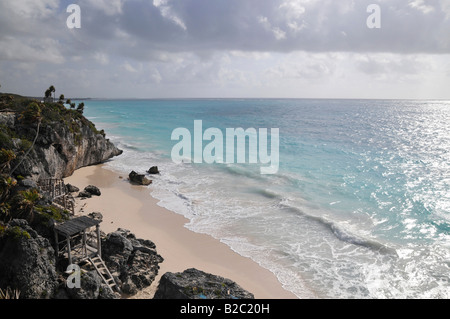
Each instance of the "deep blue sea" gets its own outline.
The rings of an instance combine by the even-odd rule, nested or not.
[[[175,100],[86,100],[85,115],[100,129],[105,129],[107,136],[125,153],[107,163],[106,167],[127,175],[132,170],[143,173],[152,166],[158,166],[162,174],[154,177],[148,192],[160,201],[160,205],[185,216],[191,221],[185,226],[196,232],[209,234],[225,243],[238,253],[251,258],[274,273],[285,287],[299,297],[326,298],[450,298],[450,101],[282,99],[179,99]],[[202,120],[203,128],[219,128],[225,136],[226,128],[279,128],[279,170],[275,175],[261,175],[260,164],[239,164],[173,163],[170,150],[179,142],[171,139],[172,130],[181,127],[194,132],[194,120]]]

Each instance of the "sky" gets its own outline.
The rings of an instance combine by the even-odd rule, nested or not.
[[[55,86],[57,95],[63,93],[67,97],[118,98],[327,98],[450,99],[450,0],[182,0],[0,0],[0,91],[40,97],[51,84]],[[80,28],[69,28],[66,20],[75,21],[67,9],[72,3],[80,7]],[[373,12],[374,3],[379,10]]]

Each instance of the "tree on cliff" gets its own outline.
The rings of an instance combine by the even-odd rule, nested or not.
[[[51,98],[53,92],[54,94],[56,91],[55,87],[52,84],[45,92],[45,98]]]
[[[23,161],[33,148],[36,142],[39,132],[42,118],[41,113],[41,109],[39,105],[35,102],[31,102],[27,107],[24,112],[22,112],[21,116],[19,119],[24,121],[25,123],[29,123],[29,124],[38,122],[37,123],[37,125],[36,134],[31,146],[30,147],[16,166],[11,170],[10,174],[12,177],[12,175],[17,168],[21,165]]]
[[[83,113],[85,104],[82,102],[78,104],[77,111],[80,111],[78,112]]]

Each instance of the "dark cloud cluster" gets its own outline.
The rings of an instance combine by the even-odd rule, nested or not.
[[[70,1],[42,0],[15,0],[12,5],[5,1],[0,2],[0,41],[13,37],[23,40],[40,39],[58,41],[61,53],[66,56],[89,52],[108,51],[143,60],[158,58],[158,52],[196,52],[203,54],[215,51],[234,50],[272,52],[290,52],[298,50],[316,52],[342,51],[351,52],[439,53],[450,53],[450,7],[447,0],[378,0],[381,11],[381,29],[369,29],[365,23],[369,15],[367,8],[374,0],[223,0],[116,0],[112,1],[98,0],[79,0],[82,13],[82,29],[69,31],[65,26],[65,6]],[[5,50],[0,50],[0,58],[7,58]]]
[[[0,78],[8,76],[9,80],[19,85],[26,82],[26,72],[33,70],[41,72],[48,81],[55,80],[84,90],[101,81],[106,82],[152,85],[191,83],[212,83],[222,85],[226,79],[248,83],[269,74],[279,79],[313,79],[317,81],[324,77],[332,77],[340,68],[335,64],[350,65],[342,56],[337,60],[326,60],[319,54],[333,54],[361,55],[351,66],[354,71],[370,75],[391,71],[408,74],[417,74],[417,68],[407,63],[421,60],[424,68],[430,59],[417,58],[413,55],[450,55],[450,0],[174,0],[0,0]],[[66,27],[67,6],[75,1],[81,7],[81,29],[70,29]],[[367,9],[370,4],[378,4],[381,10],[381,29],[369,29],[366,22],[370,14]],[[260,62],[251,58],[251,54],[267,54],[278,57],[279,61],[267,57]],[[379,61],[377,54],[397,55],[388,61]],[[299,54],[306,61],[296,61],[291,55]],[[259,70],[253,70],[247,61],[252,61]],[[58,70],[58,74],[44,72],[49,69]],[[240,58],[234,52],[239,52],[248,58]]]
[[[235,50],[277,52],[287,52],[299,50],[318,52],[331,51],[370,52],[427,53],[450,53],[450,13],[445,0],[412,0],[408,1],[402,0],[379,1],[382,25],[380,29],[369,29],[365,23],[369,15],[367,8],[374,0],[342,0],[338,1],[320,0],[203,0],[164,1],[130,0],[121,2],[121,10],[112,15],[108,15],[99,8],[90,7],[90,1],[84,1],[83,6],[84,28],[82,32],[87,40],[103,42],[107,39],[121,43],[144,52],[154,50],[165,50],[174,52]]]

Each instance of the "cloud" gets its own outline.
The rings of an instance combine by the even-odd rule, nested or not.
[[[381,29],[369,29],[366,24],[368,16],[367,7],[373,0],[169,0],[80,0],[82,28],[69,30],[66,26],[68,0],[17,0],[0,2],[0,73],[3,89],[4,77],[9,76],[15,87],[42,91],[38,83],[32,83],[22,72],[27,65],[37,72],[46,74],[41,81],[53,80],[84,95],[114,96],[127,94],[143,96],[164,95],[173,96],[252,95],[292,96],[306,94],[368,94],[364,84],[375,81],[389,92],[394,91],[398,81],[415,86],[420,78],[435,79],[448,84],[448,67],[441,70],[436,65],[450,56],[450,5],[448,0],[376,0],[381,9]],[[441,74],[436,79],[432,72]]]
[[[102,65],[106,65],[109,64],[109,60],[108,56],[104,53],[100,52],[95,52],[94,55],[94,59],[99,63]]]
[[[123,64],[123,68],[127,71],[132,73],[136,73],[139,71],[128,62],[126,62]]]
[[[0,38],[0,60],[16,61],[21,62],[31,62],[35,63],[42,62],[46,62],[54,64],[60,64],[66,60],[58,48],[58,42],[55,40],[50,38],[36,39],[30,39],[27,41],[22,41],[22,39],[7,36]]]
[[[382,28],[375,30],[367,28],[366,21],[368,15],[366,8],[373,0],[342,0],[338,1],[322,0],[185,0],[181,1],[165,0],[83,0],[79,2],[82,13],[82,28],[71,33],[65,26],[66,13],[57,0],[17,0],[0,2],[0,38],[6,34],[13,37],[20,37],[23,42],[39,38],[50,39],[62,43],[60,50],[64,56],[78,55],[81,50],[85,54],[105,53],[112,52],[116,55],[143,61],[156,58],[165,52],[195,52],[204,56],[217,51],[282,52],[306,51],[313,52],[379,52],[402,53],[450,53],[450,7],[447,0],[431,0],[426,2],[422,0],[380,0]]]
[[[172,21],[177,25],[181,27],[183,30],[187,30],[187,28],[184,22],[173,12],[169,3],[169,0],[153,0],[153,5],[158,8],[160,9],[161,15],[168,19]]]
[[[436,9],[433,6],[429,5],[426,4],[424,0],[414,0],[409,3],[409,6],[420,11],[425,14],[427,14],[432,12]]]
[[[113,16],[118,14],[122,14],[122,9],[123,5],[126,0],[81,0],[78,4],[82,8],[99,10],[102,14],[104,14],[108,16]]]

